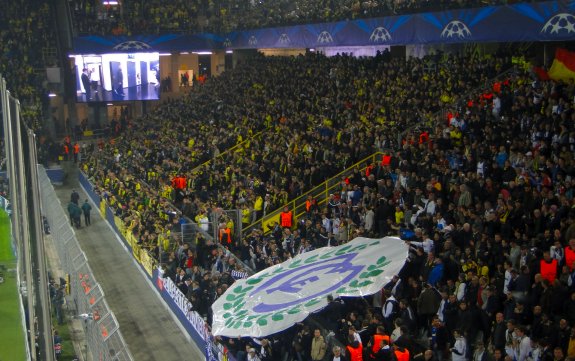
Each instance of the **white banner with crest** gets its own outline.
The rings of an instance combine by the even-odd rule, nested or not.
[[[359,297],[373,294],[380,291],[402,267],[407,257],[408,247],[403,241],[396,237],[387,237],[380,239],[359,238],[338,247],[325,247],[301,254],[281,264],[270,267],[246,279],[237,280],[212,306],[213,314],[212,334],[230,337],[244,336],[261,337],[276,333],[304,320],[309,314],[319,311],[327,305],[327,295],[331,294],[335,298],[343,296]]]

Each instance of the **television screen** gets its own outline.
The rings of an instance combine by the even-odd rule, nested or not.
[[[76,96],[78,102],[100,102],[146,100],[157,100],[160,96],[160,86],[159,53],[116,53],[114,54],[86,55],[70,55],[74,58],[76,81]]]

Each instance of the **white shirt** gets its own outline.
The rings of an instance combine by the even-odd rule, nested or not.
[[[521,341],[517,350],[516,351],[515,357],[517,361],[525,361],[529,355],[532,350],[530,337],[525,336],[521,338]]]
[[[439,319],[443,324],[444,321],[444,316],[443,312],[444,312],[445,305],[448,301],[444,299],[442,299],[440,303],[440,306],[438,310],[437,315]]]
[[[504,289],[503,287],[504,294],[507,294],[509,291],[509,285],[512,278],[512,276],[510,270],[506,270],[504,274]]]
[[[461,336],[457,338],[453,347],[454,351],[452,351],[452,361],[465,361],[466,359],[466,343],[465,338]]]
[[[424,212],[425,211],[430,215],[434,215],[435,213],[435,208],[436,206],[435,201],[431,200],[428,200],[424,208]]]
[[[394,305],[394,303],[397,304],[397,301],[393,295],[393,293],[385,302],[384,304],[383,315],[386,318],[392,316]]]
[[[465,295],[466,285],[466,283],[462,282],[457,286],[456,291],[456,297],[458,301],[462,301]]]
[[[550,249],[550,254],[552,259],[556,259],[559,263],[560,262],[563,260],[564,254],[564,249],[560,247],[558,248],[554,246],[551,246]]]
[[[209,228],[209,220],[207,216],[205,215],[201,216],[200,215],[199,222],[200,227],[203,231],[207,232]]]
[[[425,253],[429,253],[433,251],[434,247],[434,242],[429,237],[422,242],[412,241],[409,244],[417,246],[422,247]]]

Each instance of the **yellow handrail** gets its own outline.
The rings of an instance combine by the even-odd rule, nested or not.
[[[200,165],[199,165],[192,169],[192,172],[195,172],[203,168],[208,165],[216,158],[222,157],[227,154],[236,150],[239,148],[244,146],[247,142],[251,142],[252,141],[261,135],[264,131],[264,130],[261,131],[252,135],[252,136],[245,140],[229,148],[228,148],[217,156],[208,160]]]
[[[305,213],[305,203],[309,194],[315,199],[318,205],[327,202],[329,195],[333,189],[339,186],[341,177],[349,175],[357,166],[363,172],[369,164],[377,163],[385,153],[383,152],[377,152],[361,160],[334,176],[291,201],[290,201],[251,224],[242,229],[242,233],[246,234],[255,228],[263,229],[265,234],[270,231],[269,226],[275,222],[279,222],[279,216],[286,205],[294,215],[295,222],[301,215]]]

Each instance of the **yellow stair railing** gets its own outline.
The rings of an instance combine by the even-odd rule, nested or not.
[[[248,143],[253,141],[258,138],[263,134],[265,130],[256,133],[252,135],[248,138],[237,144],[229,148],[222,152],[217,156],[208,160],[192,169],[192,173],[194,173],[209,166],[214,159],[222,157],[230,153],[234,152],[243,147]]]
[[[347,168],[331,178],[283,205],[277,209],[265,215],[258,220],[242,229],[242,234],[247,235],[254,229],[261,229],[266,233],[270,232],[274,223],[279,223],[279,217],[286,205],[294,216],[294,225],[306,212],[306,201],[310,195],[317,203],[320,208],[329,201],[329,195],[341,190],[341,185],[342,177],[349,177],[357,167],[362,173],[369,165],[376,164],[382,160],[382,156],[386,154],[391,154],[391,151],[384,152],[377,152]]]

